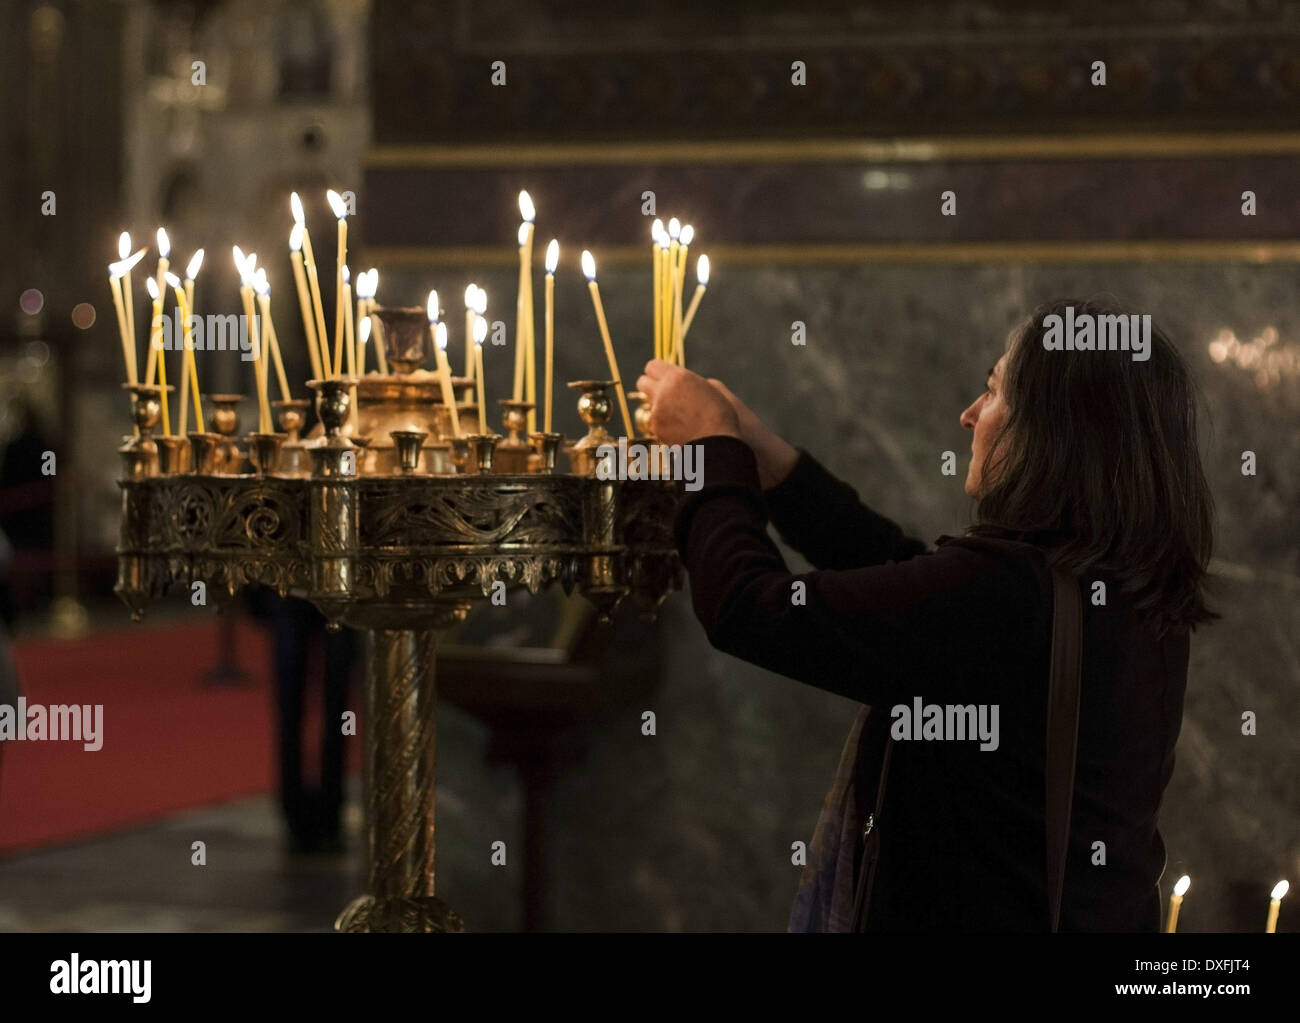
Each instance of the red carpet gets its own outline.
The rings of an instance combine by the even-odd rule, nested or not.
[[[15,644],[15,658],[27,704],[102,704],[101,749],[87,752],[78,741],[3,742],[0,763],[0,852],[70,841],[135,825],[187,809],[271,791],[276,784],[275,710],[270,678],[271,652],[268,632],[248,622],[237,623],[237,659],[252,681],[245,687],[207,688],[200,679],[217,661],[219,634],[215,617],[193,624],[124,627],[72,641],[43,640]],[[304,762],[310,776],[319,762],[320,693],[309,684],[304,731]]]

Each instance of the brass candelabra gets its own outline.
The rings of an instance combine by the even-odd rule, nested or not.
[[[345,625],[365,632],[365,785],[368,810],[368,891],[345,908],[334,922],[338,931],[461,931],[463,920],[434,891],[437,636],[499,585],[536,592],[555,583],[589,598],[605,622],[625,599],[652,615],[681,580],[671,527],[678,499],[672,482],[596,479],[594,450],[609,437],[610,381],[575,381],[587,436],[567,446],[559,434],[524,434],[529,403],[504,402],[507,437],[477,433],[478,409],[472,402],[443,403],[438,376],[418,369],[428,352],[428,326],[403,309],[373,309],[392,373],[312,381],[320,424],[305,437],[306,402],[285,402],[277,407],[279,432],[238,437],[238,395],[210,395],[210,429],[181,438],[157,438],[160,388],[130,385],[135,433],[122,444],[122,501],[116,592],[139,621],[148,605],[173,586],[202,581],[218,599],[230,599],[245,585],[258,584],[314,602],[334,630]],[[556,468],[561,449],[569,458],[569,472]],[[453,392],[464,393],[470,381],[456,378]]]

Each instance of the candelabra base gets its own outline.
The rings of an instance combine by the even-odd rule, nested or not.
[[[335,932],[346,933],[461,933],[465,931],[464,921],[446,902],[435,896],[419,897],[387,898],[365,895],[353,900],[337,917],[334,926]]]

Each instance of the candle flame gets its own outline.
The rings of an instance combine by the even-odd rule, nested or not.
[[[347,207],[341,196],[335,191],[331,189],[327,191],[327,199],[337,219],[344,220],[347,216]]]
[[[663,232],[664,228],[663,222],[661,218],[656,217],[652,224],[652,240],[657,242],[659,234]]]
[[[367,344],[370,336],[372,327],[370,317],[363,317],[357,329],[360,342],[363,346]]]
[[[517,233],[518,243],[521,249],[527,244],[530,227],[530,223],[526,221],[521,223]]]
[[[464,299],[466,309],[474,309],[476,304],[475,295],[477,288],[476,284],[471,283],[466,287]]]
[[[594,281],[596,276],[596,268],[594,258],[589,250],[583,250],[581,257],[581,261],[582,271],[589,281]]]
[[[426,308],[428,320],[432,324],[437,324],[439,320],[439,310],[438,295],[436,290],[431,290],[428,295]]]
[[[445,352],[448,342],[448,331],[445,323],[440,322],[435,325],[435,340],[439,347]]]
[[[710,269],[709,256],[702,254],[697,261],[697,282],[702,286],[707,286],[710,274]]]
[[[476,286],[474,310],[480,317],[486,312],[488,297],[485,289]]]
[[[147,248],[142,248],[133,254],[114,263],[110,264],[109,269],[111,275],[116,278],[120,278],[124,276],[143,258],[147,251]]]
[[[270,287],[265,268],[258,268],[253,279],[255,289],[259,295],[268,296],[270,292]]]
[[[547,274],[553,274],[558,266],[559,252],[558,240],[552,239],[548,245],[545,260],[545,269]]]
[[[170,254],[170,243],[167,234],[164,228],[160,227],[157,231],[157,245],[160,258],[168,258]]]
[[[477,345],[481,346],[485,340],[488,330],[487,322],[483,319],[476,319],[473,330],[474,340]]]
[[[156,303],[159,299],[159,291],[155,278],[149,277],[146,280],[146,287],[151,299]]]
[[[292,252],[299,252],[302,248],[305,229],[304,225],[300,223],[296,223],[292,229],[289,239],[290,248]]]
[[[349,284],[351,279],[349,267],[345,264],[341,268],[341,276],[344,284]]]
[[[1173,894],[1181,898],[1187,892],[1190,887],[1190,877],[1187,875],[1183,875],[1174,886]]]
[[[297,191],[291,192],[290,202],[292,215],[296,226],[305,226],[305,217],[303,205]]]
[[[521,190],[519,194],[518,201],[521,216],[525,222],[532,223],[535,218],[535,207],[532,199],[526,190]]]
[[[180,279],[172,272],[169,271],[163,276],[169,286],[175,289],[179,289],[182,283]]]
[[[693,226],[688,224],[681,229],[680,242],[683,246],[688,246],[692,243],[694,235],[694,230]]]
[[[246,257],[242,250],[238,245],[232,246],[233,259],[236,267],[242,277],[245,273],[244,266],[246,261]]]
[[[671,239],[667,231],[663,231],[660,235],[659,240],[659,244],[660,248],[666,251],[670,249]]]
[[[186,269],[186,279],[191,281],[195,279],[202,265],[205,253],[203,248],[199,248],[194,254]]]
[[[680,221],[676,217],[669,219],[668,226],[668,233],[671,240],[676,240],[679,238],[681,229]]]
[[[120,235],[118,241],[118,248],[119,258],[125,260],[131,252],[131,240],[129,232],[123,231]]]
[[[359,298],[368,299],[374,298],[377,292],[378,276],[378,270],[373,267],[359,275],[357,285],[357,293]]]
[[[1279,900],[1283,898],[1289,890],[1289,881],[1283,879],[1274,887],[1270,897],[1274,900]]]

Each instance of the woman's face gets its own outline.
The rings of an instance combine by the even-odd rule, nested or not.
[[[1003,376],[1006,360],[1005,353],[990,372],[986,382],[986,390],[961,414],[960,423],[972,431],[972,457],[964,487],[967,496],[978,499],[983,492],[984,482],[983,472],[986,459],[994,439],[1005,421],[1008,413],[1003,394]]]

